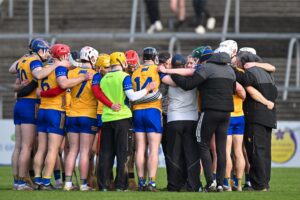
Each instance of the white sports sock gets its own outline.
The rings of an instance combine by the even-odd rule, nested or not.
[[[72,187],[72,182],[65,182],[65,186],[68,187]]]

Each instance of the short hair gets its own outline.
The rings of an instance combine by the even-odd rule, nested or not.
[[[166,52],[161,52],[163,53],[159,53],[158,60],[159,60],[159,64],[163,64],[167,62],[167,60],[171,58],[171,57],[170,53]]]

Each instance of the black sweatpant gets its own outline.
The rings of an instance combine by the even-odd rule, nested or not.
[[[227,132],[229,124],[230,116],[230,112],[226,112],[216,111],[206,110],[208,111],[201,112],[200,118],[197,127],[196,136],[199,143],[199,149],[205,176],[208,187],[213,181],[212,160],[210,152],[210,144],[213,133],[215,133],[215,137],[217,156],[217,185],[223,185],[223,180],[225,175],[226,161],[226,148]]]
[[[200,180],[200,157],[196,140],[195,133],[197,121],[172,121],[167,124],[167,133],[166,137],[167,141],[166,146],[166,162],[168,163],[167,178],[168,182],[167,189],[170,191],[179,191],[185,184],[188,191],[198,191],[201,185]]]
[[[159,0],[145,0],[146,7],[149,18],[151,24],[152,24],[156,23],[154,22],[160,20],[159,4]]]
[[[103,124],[101,136],[99,158],[99,164],[97,176],[98,176],[98,181],[99,189],[108,189],[110,180],[110,176],[114,162],[114,158],[117,157],[117,167],[116,172],[117,172],[115,180],[115,188],[124,190],[128,188],[128,173],[127,162],[129,157],[129,153],[130,149],[128,144],[128,140],[129,130],[131,126],[130,119],[124,119],[120,120],[108,122],[104,122]]]
[[[271,175],[271,136],[272,128],[264,126],[259,124],[251,123],[246,123],[244,141],[250,165],[250,171],[249,173],[252,186],[255,190],[269,189],[269,183]]]

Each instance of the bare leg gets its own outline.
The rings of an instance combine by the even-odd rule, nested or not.
[[[227,137],[226,150],[226,166],[225,177],[226,183],[224,183],[224,186],[228,186],[228,188],[224,187],[225,189],[226,190],[231,191],[230,178],[231,177],[232,165],[231,153],[232,145],[232,135],[228,135]]]
[[[36,135],[36,126],[32,124],[21,124],[21,149],[18,162],[19,170],[19,176],[20,178],[24,178],[28,176],[29,167],[31,152],[32,151]]]
[[[179,3],[178,17],[179,21],[184,21],[186,18],[186,11],[185,0],[179,0],[178,4]]]
[[[136,147],[136,165],[138,177],[145,177],[146,175],[145,167],[144,167],[146,162],[145,158],[145,154],[147,145],[146,133],[137,132],[139,133],[135,133]]]
[[[69,151],[66,158],[65,166],[66,182],[65,187],[71,188],[72,186],[72,176],[75,165],[76,160],[79,150],[79,134],[70,132],[69,134],[68,132],[69,150]]]
[[[159,147],[161,142],[162,134],[153,132],[151,133],[147,133],[148,145],[149,149],[148,162],[148,174],[150,185],[151,183],[151,178],[153,183],[154,182],[155,185],[158,163]]]
[[[177,16],[178,14],[178,0],[170,0],[170,8],[173,13]]]
[[[241,185],[241,181],[245,167],[245,159],[243,155],[243,146],[242,148],[243,140],[243,135],[233,135],[233,144],[235,159],[236,157],[235,163],[236,175],[239,182],[238,185],[238,190],[240,191],[242,190]]]
[[[92,134],[84,133],[80,133],[80,157],[79,161],[80,171],[80,179],[84,181],[87,181],[88,174],[89,168],[90,155],[94,139],[95,136]],[[84,184],[86,184],[85,182]]]
[[[44,162],[47,150],[47,133],[41,132],[39,132],[38,137],[38,149],[36,155],[35,153],[34,162],[35,179],[35,183],[39,185],[42,183],[41,180],[42,175],[42,171],[44,164]]]
[[[12,172],[14,180],[14,187],[17,186],[17,182],[19,177],[18,172],[18,162],[21,149],[21,126],[19,125],[15,125],[15,145],[11,160],[12,164]]]
[[[58,134],[50,133],[48,135],[48,149],[47,154],[45,159],[44,176],[42,176],[46,179],[51,179],[51,176],[53,172],[56,161],[57,161],[58,155],[63,138],[63,136]]]

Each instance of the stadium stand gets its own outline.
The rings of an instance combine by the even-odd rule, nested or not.
[[[129,32],[132,5],[132,1],[126,0],[97,1],[93,0],[50,0],[50,33],[78,33],[79,28],[83,31],[91,33],[109,32],[110,33]],[[240,32],[300,33],[300,26],[296,26],[300,23],[300,0],[264,0],[266,1],[255,0],[249,1],[245,0],[241,0],[241,20]],[[11,89],[14,82],[14,76],[8,74],[8,68],[12,62],[18,58],[26,52],[28,39],[0,39],[0,77],[1,87],[0,94],[3,98],[3,118],[12,118],[14,101],[13,94]],[[275,75],[277,86],[282,87],[284,82],[284,78],[286,69],[286,62],[289,40],[274,40],[270,39],[258,40],[248,40],[242,39],[237,41],[240,47],[245,46],[250,46],[255,48],[260,56],[266,61],[275,65],[277,69]],[[158,38],[149,40],[137,39],[131,45],[128,40],[98,39],[85,39],[77,38],[57,40],[60,42],[70,44],[71,48],[79,50],[84,45],[91,45],[100,51],[109,53],[115,50],[120,50],[135,49],[140,53],[143,47],[148,46],[155,46],[158,50],[165,51],[168,49],[169,40],[161,39]],[[0,20],[0,33],[28,33],[28,0],[14,0],[14,14],[13,18],[7,18],[7,12],[8,1],[4,1],[2,5],[2,20]],[[277,107],[279,120],[299,120],[300,112],[300,91],[290,91],[287,101],[282,101],[282,90],[279,94]],[[214,32],[221,32],[224,12],[225,0],[216,0],[214,1],[208,1],[208,7],[217,20],[217,26]],[[34,1],[34,33],[44,33],[44,1]],[[198,40],[180,40],[182,53],[187,56],[194,47],[204,44],[210,44],[214,49],[221,40]],[[169,9],[169,0],[162,0],[160,4],[161,17],[165,32],[169,32],[168,28],[170,19],[172,19],[172,15]],[[180,31],[185,32],[190,32],[194,31],[195,26],[193,18],[194,14],[191,1],[187,1],[187,22]],[[234,12],[232,9],[230,20],[229,32],[233,31]],[[293,64],[292,70],[291,83],[295,83],[295,64]],[[140,30],[140,19],[138,16],[137,21],[137,30]]]

